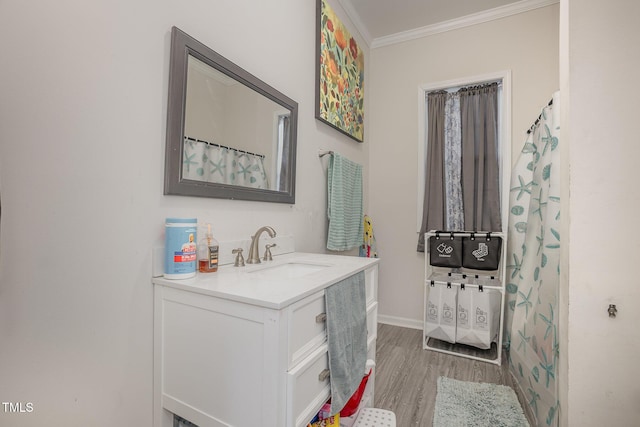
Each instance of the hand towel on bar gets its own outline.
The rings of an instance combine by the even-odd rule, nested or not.
[[[360,246],[363,240],[363,201],[362,166],[334,152],[329,160],[328,175],[328,209],[329,227],[327,241],[327,250],[344,251]]]
[[[366,365],[367,351],[366,299],[365,290],[365,272],[360,272],[325,289],[327,334],[331,391],[331,414],[338,413],[345,406],[360,384],[364,374]]]

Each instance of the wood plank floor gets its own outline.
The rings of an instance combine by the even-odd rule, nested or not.
[[[518,388],[513,386],[511,377],[503,356],[503,367],[490,363],[422,349],[422,330],[406,328],[383,324],[378,324],[374,407],[391,410],[396,414],[398,427],[414,426],[431,427],[435,406],[437,378],[441,376],[467,381],[494,383],[511,386],[518,394]],[[519,394],[519,398],[531,425],[531,418]]]

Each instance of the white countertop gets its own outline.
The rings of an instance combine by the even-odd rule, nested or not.
[[[155,277],[151,280],[153,284],[217,297],[274,309],[281,309],[358,272],[366,269],[378,263],[380,259],[349,256],[293,252],[289,254],[274,256],[274,261],[263,261],[259,264],[248,264],[244,267],[235,267],[231,265],[222,266],[215,273],[197,273],[194,278],[179,280],[170,280],[163,277]],[[309,264],[311,268],[318,266],[318,270],[291,278],[282,276],[268,272],[269,268],[278,267],[285,264]]]

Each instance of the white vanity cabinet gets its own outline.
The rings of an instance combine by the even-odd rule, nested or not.
[[[159,427],[172,427],[174,413],[202,427],[213,426],[251,427],[256,426],[290,427],[305,426],[330,396],[324,293],[325,288],[360,271],[365,271],[367,299],[368,358],[375,360],[377,313],[377,259],[314,254],[309,260],[326,264],[327,268],[320,272],[295,278],[277,278],[261,279],[258,275],[252,276],[249,270],[221,268],[218,272],[186,280],[172,281],[160,278],[154,278],[154,426]],[[303,255],[291,254],[273,263],[294,259],[300,264],[305,259]]]

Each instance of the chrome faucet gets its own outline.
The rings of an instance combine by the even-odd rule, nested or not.
[[[245,263],[252,264],[256,264],[261,263],[259,252],[259,239],[262,232],[266,231],[269,235],[272,238],[276,236],[276,231],[272,227],[268,226],[263,226],[256,231],[252,238],[249,250],[249,256]]]

